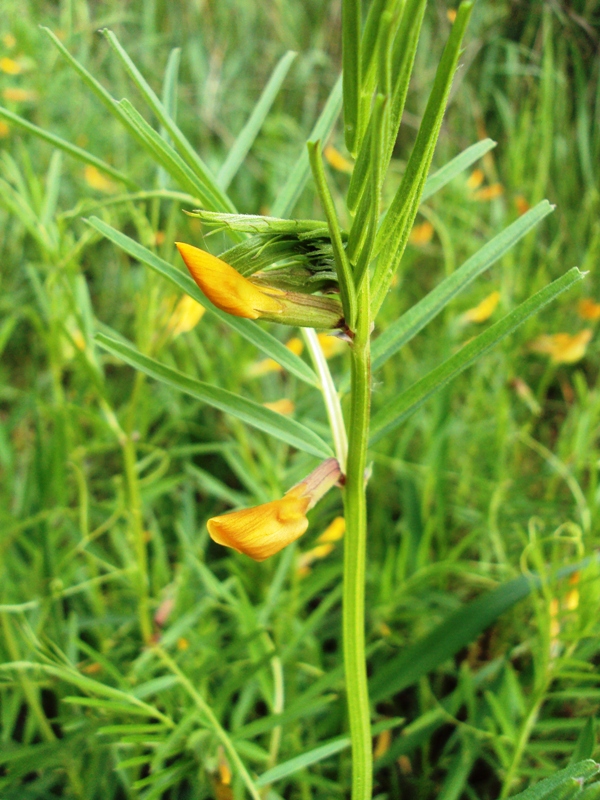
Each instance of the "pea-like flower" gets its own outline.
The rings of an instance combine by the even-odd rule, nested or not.
[[[268,272],[258,273],[250,278],[244,277],[223,260],[207,252],[188,244],[178,242],[176,245],[192,277],[201,290],[216,307],[232,315],[255,320],[259,318],[288,325],[312,327],[321,329],[345,328],[341,304],[337,297],[306,294],[288,291],[269,285]]]
[[[292,488],[281,498],[252,508],[236,511],[210,519],[207,526],[211,538],[217,543],[234,549],[249,556],[257,561],[262,561],[278,552],[304,534],[309,526],[306,514],[323,496],[326,492],[340,481],[341,473],[338,462],[334,457],[324,462],[301,482]]]

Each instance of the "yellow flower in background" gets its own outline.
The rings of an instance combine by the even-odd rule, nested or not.
[[[409,242],[414,245],[418,246],[422,246],[430,243],[433,237],[434,229],[432,224],[428,221],[424,221],[424,222],[413,227],[409,236]]]
[[[277,313],[283,307],[277,298],[284,296],[284,292],[277,289],[263,289],[256,286],[221,259],[207,252],[188,244],[176,242],[177,247],[192,277],[202,291],[215,306],[223,311],[242,318],[257,319],[265,312]]]
[[[292,488],[280,499],[251,508],[236,511],[210,519],[207,523],[207,528],[212,539],[219,544],[229,547],[258,561],[263,561],[303,535],[309,526],[306,514],[318,501],[321,497],[339,481],[341,473],[337,459],[331,458],[321,464],[303,481]]]
[[[597,303],[589,298],[584,298],[579,301],[577,310],[580,317],[589,321],[597,321],[600,317],[600,303]]]
[[[500,292],[496,290],[483,299],[478,305],[468,310],[463,314],[462,319],[467,322],[481,323],[489,319],[498,305],[501,296]]]
[[[525,197],[521,195],[517,195],[515,198],[515,205],[517,212],[520,216],[526,213],[531,207],[529,203],[525,198]]]
[[[13,49],[16,45],[16,38],[12,33],[8,32],[2,37],[2,41],[4,45],[8,50]]]
[[[10,129],[8,125],[4,120],[0,120],[0,138],[5,138],[9,135],[10,131]]]
[[[484,172],[481,169],[477,168],[471,174],[467,180],[467,187],[472,190],[479,188],[482,184],[485,178]]]
[[[456,20],[457,13],[456,9],[448,9],[446,13],[447,13],[447,19],[452,23]]]
[[[18,62],[13,59],[6,57],[2,57],[4,58],[0,58],[0,70],[6,74],[15,75],[22,73],[22,68]]]
[[[106,193],[112,193],[116,191],[117,187],[115,183],[108,178],[94,166],[87,164],[84,169],[84,178],[87,184],[94,189]]]
[[[353,164],[340,153],[336,148],[331,145],[329,145],[324,149],[323,154],[326,160],[330,165],[332,167],[340,172],[351,173],[353,169]]]
[[[3,98],[8,101],[15,102],[29,102],[37,99],[37,94],[35,91],[21,88],[10,88],[10,87],[3,90]]]
[[[339,541],[343,536],[345,532],[345,518],[340,516],[335,518],[322,534],[317,539],[317,545],[299,556],[297,566],[298,573],[300,577],[304,577],[310,573],[310,568],[313,562],[326,557],[334,550],[335,542]]]
[[[175,307],[167,324],[167,328],[174,338],[185,332],[188,332],[193,329],[203,316],[206,310],[201,304],[188,295],[184,295],[180,299]]]
[[[287,398],[283,398],[276,401],[263,403],[264,407],[283,415],[292,415],[295,409],[295,405],[293,401]]]
[[[542,335],[528,345],[532,351],[549,355],[553,363],[557,364],[562,363],[568,364],[577,362],[585,355],[587,346],[591,339],[593,334],[591,329],[585,329],[576,334],[560,333],[552,335]]]
[[[477,201],[483,202],[491,200],[501,196],[505,191],[501,183],[494,183],[489,186],[481,188],[473,194],[473,198]]]
[[[319,333],[317,337],[323,353],[326,359],[329,359],[347,350],[347,344],[341,338],[324,333]]]
[[[251,365],[248,370],[248,375],[252,377],[259,377],[274,371],[282,371],[283,367],[273,359],[267,358]],[[304,346],[302,340],[297,337],[294,337],[286,343],[286,347],[294,354],[300,356],[303,351]]]

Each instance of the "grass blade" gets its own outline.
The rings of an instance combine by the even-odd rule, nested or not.
[[[402,393],[374,416],[372,423],[371,445],[396,427],[419,407],[425,400],[472,364],[484,353],[513,331],[529,317],[584,277],[585,273],[574,267],[562,277],[545,287],[485,331],[473,339],[452,356]]]
[[[227,314],[218,309],[209,302],[189,275],[179,270],[134,240],[95,217],[91,217],[87,222],[92,227],[134,258],[157,272],[200,303],[211,313],[278,363],[287,370],[306,383],[318,387],[319,382],[316,374],[302,359],[293,353],[273,336],[253,322]]]
[[[228,391],[200,381],[185,375],[141,353],[129,345],[111,338],[99,332],[95,338],[102,347],[147,375],[237,418],[277,438],[293,447],[319,457],[327,458],[332,455],[331,449],[320,437],[307,427],[266,408],[260,404]]]
[[[429,177],[426,182],[421,197],[421,202],[424,202],[434,194],[445,186],[455,177],[463,171],[467,169],[474,163],[492,149],[496,147],[496,142],[489,138],[487,138],[470,146]]]
[[[307,148],[303,148],[284,186],[272,206],[271,213],[273,217],[286,217],[291,214],[308,180],[310,168]],[[342,105],[342,77],[340,76],[336,82],[321,114],[309,136],[309,141],[326,141],[330,134],[340,113]]]
[[[222,190],[226,191],[253,144],[262,125],[297,54],[293,51],[288,51],[279,61],[244,127],[237,137],[217,175],[216,181]]]
[[[555,208],[545,199],[525,214],[485,245],[459,268],[385,330],[375,341],[372,349],[373,371],[381,366],[418,333],[455,297],[506,253],[524,236]]]
[[[0,118],[34,135],[60,150],[85,163],[96,167],[99,171],[124,184],[134,190],[138,188],[137,184],[125,175],[85,150],[29,122],[23,118],[7,109],[0,107]]]
[[[552,800],[556,795],[557,790],[561,788],[564,784],[570,781],[575,780],[583,782],[598,774],[600,770],[600,765],[591,759],[588,759],[569,766],[521,793],[512,797],[511,800]]]
[[[350,747],[350,737],[344,736],[332,740],[320,746],[287,761],[262,774],[256,781],[256,785],[261,788],[306,768]],[[404,720],[400,718],[391,718],[383,721],[373,726],[372,731],[373,735],[377,735],[383,731],[388,730],[401,724]]]
[[[518,577],[480,596],[449,615],[428,634],[377,670],[370,681],[370,693],[374,702],[387,698],[414,684],[422,677],[450,658],[471,642],[500,616],[525,597],[541,583],[539,576],[531,575]],[[564,578],[582,569],[590,561],[586,560],[558,569],[554,579]]]

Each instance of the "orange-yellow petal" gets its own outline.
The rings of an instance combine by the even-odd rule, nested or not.
[[[597,303],[589,298],[582,298],[578,304],[578,313],[580,317],[586,320],[593,321],[600,319],[600,303]]]
[[[176,245],[192,277],[202,291],[216,307],[235,316],[252,319],[260,318],[262,312],[278,313],[282,307],[276,297],[285,295],[283,291],[270,288],[267,293],[241,275],[226,262],[207,252],[188,244],[176,242]]]
[[[467,187],[474,190],[480,187],[483,182],[485,177],[484,173],[481,169],[477,168],[471,174],[467,180]]]
[[[520,216],[527,212],[531,207],[529,203],[522,194],[515,197],[515,205],[517,212]]]
[[[499,291],[494,291],[485,298],[476,306],[466,311],[463,315],[463,321],[470,322],[480,323],[486,321],[492,315],[498,304],[501,296]]]
[[[329,144],[324,150],[324,156],[328,163],[336,170],[343,172],[351,173],[353,169],[352,163],[341,154],[336,148]]]
[[[282,371],[283,367],[273,359],[267,358],[255,363],[249,367],[248,374],[252,377],[259,377],[274,371]],[[296,355],[301,356],[304,346],[302,340],[297,337],[293,337],[285,344],[286,348]],[[319,333],[319,336],[324,335]]]
[[[476,201],[489,201],[501,196],[505,191],[501,183],[495,183],[485,187],[484,187],[475,192],[473,196]]]
[[[424,221],[424,222],[413,227],[409,236],[410,243],[417,246],[422,246],[428,244],[432,239],[434,231],[433,225],[428,221]]]
[[[322,534],[318,537],[317,541],[321,543],[327,543],[339,541],[343,536],[345,531],[345,518],[342,516],[337,516],[330,524]]]
[[[307,514],[310,498],[286,494],[280,499],[251,508],[238,511],[210,519],[207,524],[210,536],[217,543],[234,549],[249,556],[257,561],[262,561],[278,552],[283,548],[300,537],[306,531],[308,524]]]
[[[283,415],[291,415],[295,409],[295,405],[293,401],[288,398],[283,398],[277,401],[269,402],[264,402],[264,407]]]
[[[326,359],[331,358],[347,350],[347,343],[342,340],[341,338],[324,333],[319,333],[317,336],[321,349]]]
[[[21,73],[22,69],[21,65],[16,61],[8,57],[0,58],[0,70],[5,73],[12,75],[16,75]]]
[[[173,337],[177,337],[182,333],[191,331],[200,320],[204,314],[206,309],[198,302],[188,295],[184,295],[178,302],[172,313],[167,325],[167,329],[172,333]]]
[[[115,183],[108,178],[93,165],[86,165],[84,169],[84,176],[85,180],[90,187],[96,190],[106,193],[111,193],[116,191],[117,187]]]
[[[549,355],[554,363],[574,363],[580,360],[585,354],[588,344],[592,337],[592,330],[585,329],[574,335],[566,333],[560,333],[552,335],[544,335],[539,337],[530,344],[530,349],[536,352],[543,353]]]

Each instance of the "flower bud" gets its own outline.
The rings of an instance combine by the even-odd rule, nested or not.
[[[226,262],[196,247],[182,243],[175,243],[195,282],[212,303],[220,309],[235,316],[253,319],[260,318],[289,325],[322,329],[345,328],[341,304],[337,298],[286,291],[269,284],[268,274],[259,274],[249,279],[241,275]]]

